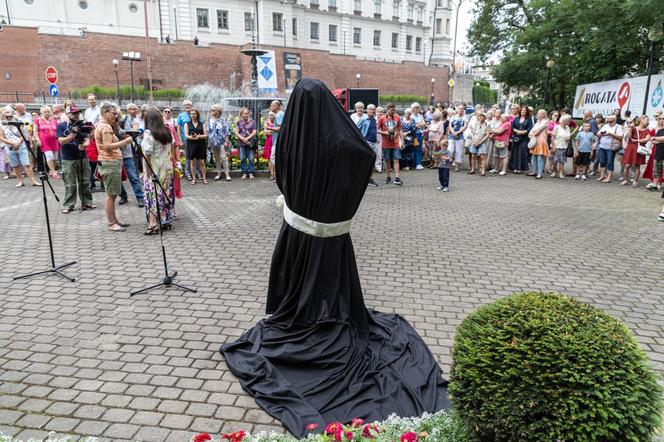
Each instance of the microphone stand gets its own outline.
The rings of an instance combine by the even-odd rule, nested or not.
[[[160,211],[159,200],[157,192],[157,187],[161,189],[163,195],[167,206],[171,206],[172,202],[155,173],[150,163],[147,159],[142,149],[136,142],[136,138],[132,135],[133,145],[135,150],[148,168],[154,188],[156,212],[163,260],[164,272],[164,276],[162,282],[130,293],[130,297],[162,286],[167,287],[174,286],[188,292],[195,293],[198,291],[194,288],[190,288],[173,282],[178,273],[177,271],[169,274],[167,259],[163,238],[163,229]],[[148,174],[148,171],[143,172]]]
[[[52,238],[50,220],[47,202],[46,189],[47,184],[56,201],[60,201],[51,184],[48,178],[48,174],[44,162],[44,154],[38,149],[38,158],[29,146],[27,149],[37,164],[40,179],[42,186],[43,201],[48,237],[49,248],[51,264],[51,268],[41,271],[14,277],[13,280],[16,280],[49,273],[53,273],[65,278],[74,283],[75,278],[71,278],[59,270],[77,263],[75,261],[56,266],[55,261]],[[19,126],[18,131],[25,143],[26,147],[28,146],[28,141]]]

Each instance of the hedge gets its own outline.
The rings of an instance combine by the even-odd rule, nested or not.
[[[88,94],[92,93],[96,95],[98,99],[115,99],[117,96],[117,91],[115,87],[105,87],[97,85],[93,85],[85,88],[72,89],[71,94],[72,98],[86,98]],[[184,96],[184,90],[176,88],[170,88],[166,89],[153,90],[153,97],[156,99],[171,99],[178,100]],[[142,86],[134,85],[134,98],[139,99],[149,99],[149,91]],[[131,98],[131,85],[120,85],[119,91],[120,93],[120,98],[126,100]]]

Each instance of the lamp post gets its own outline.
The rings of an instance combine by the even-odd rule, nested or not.
[[[119,76],[118,68],[119,64],[119,62],[117,59],[113,59],[112,62],[116,79],[116,99],[118,100],[118,104],[121,104],[120,97]]]
[[[549,88],[551,72],[552,69],[555,65],[555,61],[550,59],[546,62],[547,73],[545,87],[545,100],[546,104],[550,104],[550,99]]]
[[[645,91],[645,95],[642,115],[646,115],[647,110],[647,106],[649,98],[651,77],[653,73],[654,62],[655,48],[656,43],[661,40],[664,36],[664,28],[659,27],[652,27],[648,33],[648,39],[650,42],[650,49],[648,67],[648,73]]]
[[[458,28],[458,23],[459,17],[460,7],[464,0],[459,0],[456,11],[455,28],[455,32],[453,50],[453,55],[451,75],[451,79],[455,81],[455,73],[456,51]],[[453,88],[451,85],[449,88],[449,97],[450,103],[453,103]]]
[[[133,66],[133,62],[140,62],[141,60],[140,56],[140,52],[129,51],[131,52],[123,52],[122,59],[130,62],[130,75],[131,87],[130,98],[132,102],[134,99],[134,87]]]
[[[359,88],[360,87],[361,75],[360,73],[357,73],[355,77],[356,79],[357,88]]]
[[[430,103],[432,106],[435,102],[435,99],[434,88],[436,80],[435,78],[431,78],[431,90]]]

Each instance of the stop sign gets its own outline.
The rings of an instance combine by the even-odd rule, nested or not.
[[[50,84],[54,84],[57,82],[58,78],[58,73],[54,66],[48,66],[45,72],[45,75],[47,80]]]

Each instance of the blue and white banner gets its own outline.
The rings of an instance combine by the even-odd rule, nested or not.
[[[258,87],[260,92],[265,92],[276,93],[278,88],[276,70],[275,51],[269,50],[263,55],[257,56]]]

